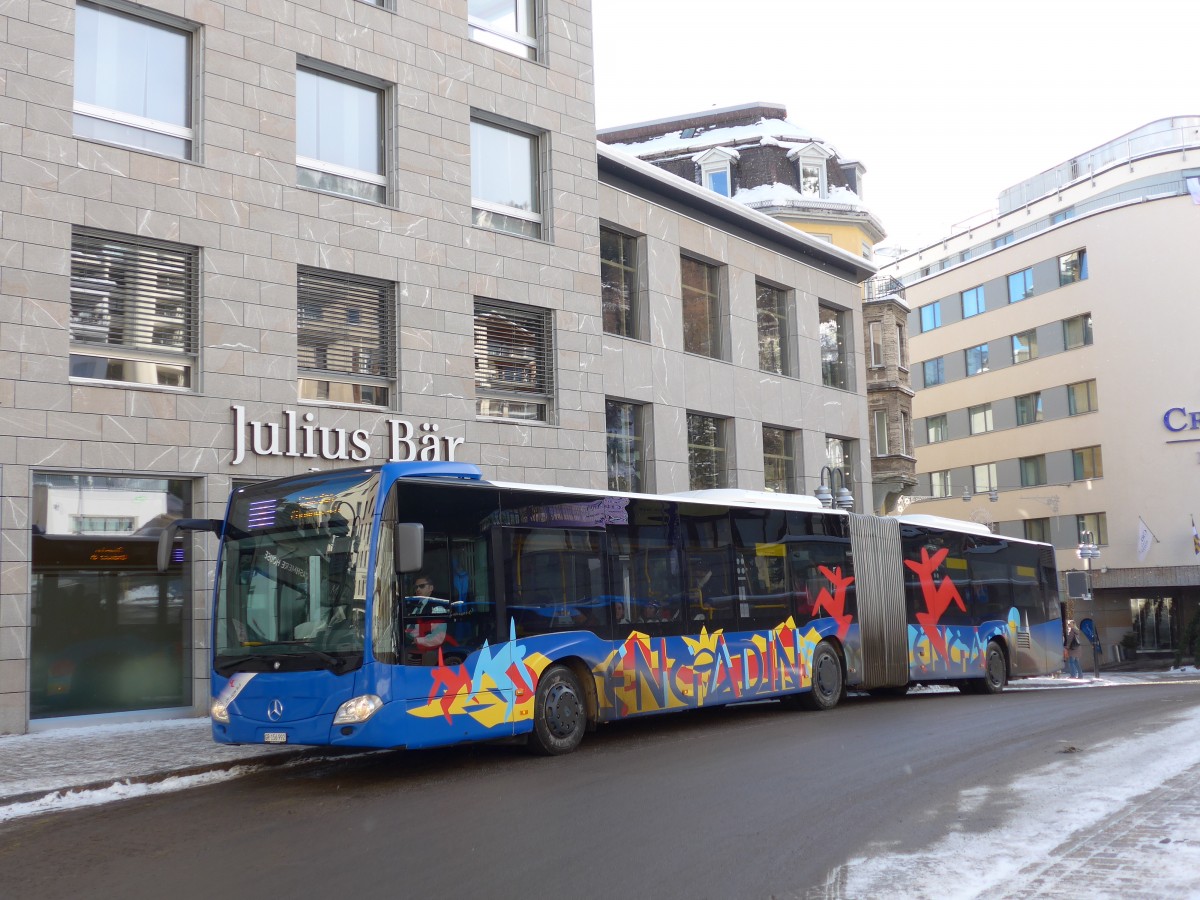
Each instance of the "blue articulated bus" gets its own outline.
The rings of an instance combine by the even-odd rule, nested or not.
[[[902,693],[915,684],[954,684],[966,692],[997,693],[1011,677],[1045,674],[1060,665],[1061,628],[1053,551],[1049,545],[997,536],[972,523],[918,516],[880,517],[823,509],[813,498],[732,490],[640,495],[487,482],[470,464],[420,462],[318,472],[237,488],[222,520],[178,520],[162,532],[159,568],[178,564],[177,531],[204,529],[220,535],[212,636],[212,728],[218,742],[417,748],[525,736],[532,750],[549,755],[572,751],[588,730],[615,719],[774,697],[786,704],[819,710],[834,708],[847,690]]]

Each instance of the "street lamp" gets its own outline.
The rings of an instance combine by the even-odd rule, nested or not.
[[[855,504],[855,499],[847,487],[848,478],[842,470],[828,466],[823,466],[820,473],[820,482],[814,494],[824,508],[832,508],[835,504],[837,508],[848,511],[852,511]],[[829,485],[835,485],[836,494],[832,492]],[[836,486],[837,481],[841,481],[841,487]],[[825,473],[829,473],[829,478],[827,482]]]

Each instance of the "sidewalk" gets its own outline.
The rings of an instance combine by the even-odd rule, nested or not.
[[[96,725],[11,736],[0,736],[0,815],[6,806],[29,803],[56,792],[100,790],[118,783],[157,783],[172,777],[184,777],[231,770],[241,765],[267,765],[287,762],[322,748],[297,747],[284,749],[275,746],[255,745],[230,746],[213,743],[209,718],[177,719],[131,724]]]
[[[172,778],[201,776],[211,773],[228,772],[240,766],[279,765],[302,758],[338,752],[325,748],[254,745],[230,746],[212,742],[208,717],[165,720],[132,724],[93,725],[12,736],[0,736],[0,822],[6,807],[43,800],[57,792],[93,792],[119,784],[158,784]],[[1079,689],[1171,679],[1186,673],[1150,672],[1101,673],[1100,680],[1071,680],[1055,676],[1027,679],[1012,683],[1010,690],[1059,688]],[[44,810],[72,805],[47,801]]]

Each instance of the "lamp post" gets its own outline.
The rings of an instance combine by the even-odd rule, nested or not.
[[[842,470],[828,466],[823,466],[820,473],[820,482],[814,494],[824,508],[831,508],[836,507],[843,510],[852,511],[855,504],[854,497],[847,487],[848,479]],[[826,473],[830,474],[827,482]],[[835,483],[840,480],[840,487]]]

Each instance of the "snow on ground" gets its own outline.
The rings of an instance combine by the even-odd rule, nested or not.
[[[98,789],[75,791],[58,791],[32,801],[16,803],[0,807],[0,823],[29,816],[95,806],[117,801],[178,791],[242,777],[253,770],[253,766],[239,766],[228,769],[185,776],[173,776],[154,783],[136,783],[120,782]]]
[[[984,785],[963,793],[959,800],[960,820],[969,822],[972,811],[986,807],[994,798],[997,805],[1015,806],[1006,824],[984,832],[953,831],[919,853],[899,853],[879,845],[830,874],[825,896],[954,900],[991,897],[1021,886],[1012,879],[1024,868],[1044,862],[1053,882],[1055,851],[1084,839],[1084,833],[1113,821],[1129,803],[1200,764],[1200,711],[1193,710],[1172,719],[1164,708],[1165,728],[1119,736],[1081,756],[1069,755],[1007,785]],[[1200,897],[1200,825],[1194,817],[1182,821],[1184,832],[1173,835],[1170,852],[1143,859],[1119,859],[1122,867],[1133,870],[1147,896]],[[1077,681],[1051,677],[1018,681],[1012,686],[1024,689],[1060,688],[1076,683],[1080,688],[1200,677],[1195,666],[1152,675],[1108,674],[1098,681]],[[1084,893],[1092,898],[1117,898],[1123,891],[1094,882]]]

